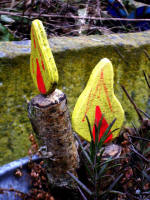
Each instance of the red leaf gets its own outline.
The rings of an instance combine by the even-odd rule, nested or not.
[[[102,123],[99,134],[99,142],[101,138],[105,132],[109,125],[108,124],[105,118],[103,117]],[[102,113],[99,106],[96,106],[95,117],[95,123],[98,127],[99,122],[102,117]],[[107,143],[111,141],[112,139],[112,134],[103,142],[106,143]],[[95,142],[95,126],[93,126],[93,136]],[[108,135],[110,132],[109,130],[109,132]]]

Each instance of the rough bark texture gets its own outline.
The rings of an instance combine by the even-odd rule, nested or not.
[[[67,100],[65,94],[60,91],[61,90],[56,89],[52,94],[45,96],[40,94],[35,97],[29,102],[28,107],[28,114],[34,131],[38,140],[40,146],[45,147],[46,151],[46,155],[47,157],[45,161],[46,165],[48,178],[50,183],[55,187],[66,188],[70,189],[76,187],[73,181],[70,177],[66,172],[69,171],[76,175],[75,171],[78,166],[78,154],[71,126],[70,118],[67,106]]]

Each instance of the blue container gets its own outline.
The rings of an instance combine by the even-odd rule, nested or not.
[[[32,160],[34,162],[39,163],[41,160],[42,159],[35,155],[31,157],[27,157],[23,158],[20,159],[4,165],[1,167],[0,168],[0,200],[22,200],[21,196],[20,198],[17,192],[6,190],[12,188],[17,191],[27,194],[28,194],[32,186],[31,185],[31,178],[27,169],[28,162]],[[18,170],[16,169],[20,169],[21,173],[22,171],[22,176],[18,177],[14,173]],[[5,192],[2,192],[3,191]]]

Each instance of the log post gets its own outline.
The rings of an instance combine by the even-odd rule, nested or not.
[[[45,163],[47,171],[47,175],[49,180],[50,185],[54,187],[61,188],[73,189],[76,185],[69,175],[65,172],[69,171],[76,175],[76,168],[78,168],[78,154],[72,130],[69,113],[67,106],[67,102],[66,95],[62,92],[57,89],[47,96],[40,94],[34,97],[28,104],[28,115],[37,138],[39,146],[46,148],[46,156]]]

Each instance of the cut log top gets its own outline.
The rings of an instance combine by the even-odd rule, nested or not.
[[[31,104],[34,106],[36,106],[40,108],[45,108],[51,105],[59,104],[59,103],[65,99],[66,99],[66,95],[61,91],[57,89],[55,89],[56,90],[51,93],[52,94],[46,95],[44,95],[40,94],[35,97],[31,100]]]
[[[57,88],[54,92],[46,96],[41,94],[36,96],[29,102],[28,107],[28,115],[30,120],[38,142],[39,146],[44,147],[46,150],[41,154],[45,157],[45,167],[47,170],[47,174],[50,185],[57,187],[68,189],[72,192],[76,187],[73,181],[67,173],[69,171],[76,175],[76,168],[78,168],[79,162],[78,158],[78,154],[74,138],[72,131],[69,112],[67,106],[67,102],[66,95]]]

